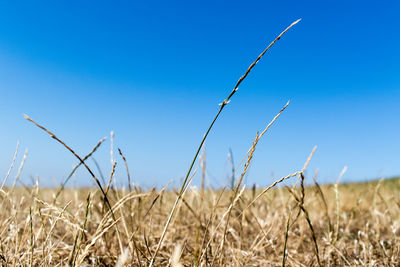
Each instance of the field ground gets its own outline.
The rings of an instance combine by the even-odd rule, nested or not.
[[[261,189],[250,189],[234,191],[188,189],[171,222],[162,245],[155,258],[154,266],[319,266],[400,266],[400,178],[364,183],[306,187],[303,194],[301,187],[291,188],[280,187],[271,189],[263,194]],[[67,265],[86,266],[98,265],[103,266],[148,266],[156,250],[163,228],[177,195],[174,191],[153,190],[142,192],[136,188],[133,192],[109,190],[108,194],[114,213],[114,220],[98,189],[66,189],[54,200],[56,189],[22,188],[3,188],[0,192],[0,242],[1,266],[63,266]]]

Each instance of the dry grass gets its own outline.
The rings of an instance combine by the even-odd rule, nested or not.
[[[127,160],[119,148],[119,158],[114,158],[113,137],[111,133],[111,158],[112,170],[107,181],[101,176],[101,182],[86,163],[106,139],[101,139],[88,155],[82,157],[50,131],[27,116],[25,118],[43,130],[73,154],[80,162],[58,189],[39,188],[38,178],[34,187],[27,187],[19,179],[27,153],[23,158],[11,187],[4,187],[14,165],[18,149],[18,144],[10,168],[0,186],[0,266],[170,266],[174,267],[185,266],[399,266],[400,242],[400,198],[399,194],[400,180],[395,179],[370,183],[346,185],[339,184],[320,186],[314,175],[314,186],[305,187],[307,179],[305,172],[316,148],[314,148],[300,171],[278,179],[266,188],[248,190],[243,182],[260,140],[289,104],[288,102],[261,133],[257,133],[248,151],[235,169],[231,156],[233,171],[231,178],[222,189],[205,188],[206,159],[203,145],[215,122],[242,82],[263,56],[298,20],[287,28],[262,52],[239,79],[234,88],[223,102],[200,143],[184,180],[179,190],[154,189],[145,191],[131,181]],[[97,187],[88,189],[67,189],[65,185],[73,174],[81,165],[86,168]],[[189,187],[197,169],[192,172],[202,147],[204,152],[199,163],[203,173],[201,190]],[[127,189],[117,187],[115,168],[117,161],[124,164],[129,185]],[[287,179],[293,186],[277,187]],[[17,182],[24,186],[16,188]]]
[[[314,235],[319,248],[319,258],[323,266],[398,266],[400,249],[400,179],[387,182],[347,185],[339,185],[340,202],[339,225],[336,225],[336,201],[334,185],[322,186],[320,191],[315,187],[306,187],[304,193],[304,203],[299,206],[300,199],[296,200],[284,187],[272,189],[247,208],[248,204],[261,191],[243,190],[239,192],[225,191],[220,198],[221,190],[205,190],[203,202],[197,189],[188,189],[174,218],[154,264],[160,266],[183,264],[185,266],[223,266],[282,266],[284,245],[286,239],[285,266],[314,266],[318,264],[313,239]],[[173,191],[153,191],[146,192],[110,191],[110,198],[116,217],[115,223],[105,207],[101,192],[92,189],[64,190],[53,205],[57,190],[34,188],[28,191],[22,188],[5,188],[0,193],[1,208],[0,217],[0,251],[2,264],[12,266],[30,265],[35,266],[73,265],[80,266],[97,265],[112,266],[119,262],[128,266],[148,266],[157,246],[163,227],[176,196]],[[116,229],[119,229],[123,250],[121,251]],[[301,199],[301,188],[291,190]],[[307,215],[312,223],[314,233],[310,231]],[[322,199],[322,193],[327,205],[327,210]],[[308,215],[299,212],[304,208]],[[228,209],[231,215],[228,221]],[[230,199],[236,195],[235,200]],[[333,222],[332,228],[329,221]]]

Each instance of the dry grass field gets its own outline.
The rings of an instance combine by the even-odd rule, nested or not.
[[[107,181],[100,181],[85,162],[105,140],[100,141],[89,154],[82,158],[52,132],[27,116],[24,117],[67,149],[77,158],[79,163],[69,176],[80,166],[88,171],[88,178],[95,182],[96,188],[65,188],[68,178],[59,188],[53,189],[40,188],[38,180],[34,186],[26,187],[19,179],[24,159],[12,183],[6,181],[10,173],[5,177],[0,187],[0,266],[7,266],[248,266],[400,266],[400,193],[400,179],[381,180],[370,183],[318,185],[317,174],[311,177],[305,172],[315,150],[309,156],[302,169],[285,177],[274,179],[270,186],[263,188],[247,187],[243,181],[251,164],[257,144],[289,104],[287,103],[262,132],[256,134],[250,148],[232,174],[225,187],[214,189],[204,187],[204,175],[206,171],[205,156],[198,160],[207,137],[222,111],[237,91],[239,86],[262,57],[298,20],[281,33],[257,58],[240,78],[231,92],[224,100],[202,139],[180,188],[174,189],[168,187],[143,190],[131,180],[127,162],[121,151],[111,160],[113,167]],[[126,166],[126,174],[118,174],[118,177],[128,177],[126,182],[116,181],[115,167],[117,162]],[[202,185],[199,189],[190,186],[196,171],[202,173]],[[126,188],[117,187],[121,183],[130,185]],[[15,156],[9,170],[14,168]]]
[[[305,187],[303,193],[301,187],[293,188],[277,187],[266,192],[250,189],[241,190],[237,193],[233,190],[199,190],[191,187],[184,194],[154,262],[154,266],[319,266],[399,266],[400,240],[400,179],[392,179],[385,181],[357,184],[315,186]],[[109,211],[99,190],[89,189],[65,189],[55,201],[56,189],[27,188],[3,188],[0,192],[0,241],[1,266],[148,266],[155,253],[163,228],[178,192],[159,190],[143,192],[139,189],[131,191],[125,190],[116,191],[111,188],[108,194],[115,216],[115,220]]]

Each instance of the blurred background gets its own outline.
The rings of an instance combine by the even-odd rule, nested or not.
[[[29,185],[39,175],[41,186],[55,186],[65,179],[77,161],[72,154],[42,131],[24,119],[22,114],[26,114],[52,131],[83,157],[102,138],[108,135],[108,140],[93,154],[107,178],[111,170],[110,153],[110,130],[115,132],[114,157],[117,161],[117,180],[124,184],[126,180],[125,169],[116,149],[120,147],[127,159],[134,182],[144,187],[161,186],[169,182],[177,185],[185,174],[204,133],[223,100],[246,69],[272,40],[293,21],[302,18],[265,56],[242,84],[220,117],[206,142],[207,170],[206,183],[215,187],[224,186],[232,170],[227,156],[230,148],[236,165],[244,157],[258,131],[262,131],[289,99],[292,103],[258,144],[246,182],[263,186],[280,177],[301,169],[313,147],[318,146],[307,172],[309,178],[318,169],[320,183],[335,182],[344,165],[349,167],[341,181],[348,182],[400,175],[399,153],[400,77],[400,42],[398,13],[400,5],[399,1],[259,1],[172,1],[88,1],[76,3],[68,1],[1,1],[0,6],[0,148],[0,178],[7,173],[18,140],[21,146],[9,183],[13,181],[25,149],[29,151],[20,180]],[[81,167],[69,185],[87,186],[92,184],[91,176]],[[200,178],[198,174],[192,184],[199,185]],[[93,162],[89,159],[88,164],[97,172]]]

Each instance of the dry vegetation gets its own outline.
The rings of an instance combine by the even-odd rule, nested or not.
[[[310,229],[305,213],[301,211],[299,203],[284,187],[269,190],[249,207],[249,203],[262,192],[258,190],[242,190],[232,202],[235,191],[207,190],[203,193],[196,189],[188,189],[171,224],[154,265],[191,266],[282,266],[285,257],[287,266],[318,266],[313,236],[315,234],[321,266],[398,266],[400,249],[399,192],[400,181],[396,179],[381,183],[338,185],[336,198],[335,185],[323,186],[321,192],[317,186],[306,187],[304,201],[301,205],[308,214],[314,233]],[[4,188],[0,193],[1,208],[0,219],[1,246],[0,250],[2,265],[17,266],[25,265],[40,266],[68,265],[87,266],[92,265],[113,266],[119,261],[129,266],[148,266],[157,246],[165,222],[177,195],[172,191],[127,192],[110,190],[110,199],[116,218],[115,222],[103,202],[102,194],[98,191],[81,189],[77,190],[65,189],[54,204],[55,189],[42,189],[34,187],[27,190],[20,188]],[[300,198],[302,188],[296,188],[294,193]],[[170,258],[175,252],[175,262]]]
[[[11,186],[4,186],[14,165],[18,147],[8,173],[0,186],[0,266],[7,266],[187,266],[399,266],[400,240],[400,198],[399,194],[400,180],[396,179],[360,184],[337,184],[320,186],[317,182],[315,173],[313,180],[306,176],[306,169],[315,151],[315,147],[301,170],[276,180],[268,187],[261,189],[247,189],[243,182],[259,141],[289,104],[289,101],[261,133],[257,133],[252,145],[223,188],[218,189],[204,188],[205,157],[201,157],[200,164],[195,165],[208,134],[224,108],[236,92],[241,83],[271,46],[298,21],[285,30],[266,48],[238,81],[230,94],[220,105],[220,109],[204,135],[180,189],[161,189],[143,190],[131,180],[128,165],[122,151],[118,149],[120,162],[126,165],[128,188],[118,188],[115,173],[116,160],[112,157],[113,168],[107,181],[100,181],[85,162],[106,139],[101,140],[87,156],[81,158],[66,144],[47,129],[26,116],[28,120],[46,132],[75,156],[80,161],[59,189],[39,188],[39,181],[32,187],[17,187],[25,156]],[[69,189],[64,187],[79,166],[86,168],[98,189]],[[197,165],[202,173],[202,186],[198,189],[189,186],[198,169],[191,171]],[[305,182],[313,181],[313,185],[305,186]],[[285,182],[291,186],[283,186]]]

